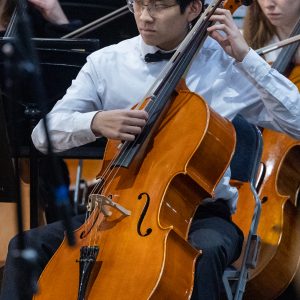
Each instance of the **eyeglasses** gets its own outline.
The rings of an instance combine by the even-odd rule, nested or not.
[[[135,14],[141,14],[144,6],[146,8],[148,12],[151,17],[155,17],[160,14],[165,10],[171,7],[178,5],[178,3],[173,0],[172,1],[164,0],[158,0],[148,1],[148,4],[144,4],[144,0],[127,0],[127,4],[130,11]]]

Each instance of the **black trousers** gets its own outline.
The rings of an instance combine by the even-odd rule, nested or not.
[[[196,266],[195,283],[192,298],[194,300],[209,300],[220,299],[222,287],[222,276],[225,268],[238,258],[241,251],[243,240],[243,235],[241,231],[230,219],[229,209],[224,201],[219,200],[215,202],[200,206],[193,221],[190,231],[189,238],[190,243],[197,249],[202,249],[203,253],[199,259]],[[26,300],[32,298],[32,285],[29,281],[31,270],[15,258],[14,254],[18,246],[18,239],[16,237],[11,240],[5,267],[0,300]],[[62,242],[64,235],[64,228],[61,222],[56,222],[43,227],[30,230],[24,233],[25,242],[25,246],[36,250],[38,254],[38,260],[35,269],[34,279],[37,279],[49,260]],[[73,218],[73,224],[74,228],[79,227],[84,221],[84,215],[80,215]]]
[[[194,287],[191,300],[213,300],[221,299],[223,288],[222,278],[225,268],[233,263],[240,255],[243,243],[243,232],[231,220],[229,209],[226,202],[221,199],[215,202],[200,206],[197,211],[189,232],[189,242],[197,249],[202,249],[202,254],[198,260],[196,267]]]

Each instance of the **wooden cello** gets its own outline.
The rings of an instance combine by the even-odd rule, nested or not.
[[[300,142],[282,133],[277,132],[267,129],[263,129],[263,135],[264,147],[262,157],[262,171],[263,175],[259,185],[259,194],[262,201],[262,210],[258,229],[258,233],[262,241],[261,249],[256,268],[250,272],[250,280],[247,285],[245,295],[245,299],[274,299],[280,295],[287,287],[293,279],[299,267],[300,259],[300,210],[297,206],[299,198],[300,180]],[[291,69],[291,62],[299,45],[299,42],[283,48],[272,67],[281,73],[286,74],[291,81],[295,83],[300,91],[300,66],[295,66]],[[300,33],[300,20],[291,35],[294,36]],[[248,206],[246,202],[239,201],[240,209],[243,210]],[[238,220],[239,214],[236,214],[235,221],[242,227],[243,220]]]
[[[213,193],[215,187],[227,168],[233,153],[235,141],[232,124],[211,110],[202,98],[188,90],[181,78],[207,34],[206,29],[209,25],[209,17],[222,1],[216,0],[214,8],[209,7],[180,46],[142,102],[134,109],[146,109],[149,114],[149,120],[141,135],[137,136],[136,141],[121,143],[109,140],[105,153],[100,179],[101,193],[93,192],[90,196],[89,210],[90,214],[84,225],[75,232],[77,243],[76,247],[70,249],[64,241],[46,267],[39,280],[39,292],[34,299],[105,299],[188,299],[192,293],[194,265],[199,252],[192,248],[187,241],[188,230],[194,213],[203,198]],[[237,5],[235,0],[231,6]],[[178,135],[183,138],[178,141]]]

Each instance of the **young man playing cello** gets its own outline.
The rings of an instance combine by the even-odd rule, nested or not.
[[[128,0],[129,9],[133,12],[140,35],[136,37],[102,49],[91,55],[62,100],[57,103],[49,115],[48,122],[54,149],[60,151],[90,142],[101,136],[124,141],[132,141],[146,123],[148,116],[145,111],[129,109],[144,96],[167,61],[145,62],[145,56],[149,53],[155,53],[158,49],[167,52],[177,48],[188,32],[192,21],[196,19],[201,12],[203,4],[200,0],[162,0],[152,1]],[[202,96],[211,107],[224,117],[231,119],[239,112],[248,120],[253,123],[285,132],[300,139],[300,104],[298,90],[290,81],[276,72],[248,46],[234,23],[229,11],[222,9],[218,9],[210,19],[219,23],[211,26],[208,30],[212,38],[208,38],[194,60],[186,79],[189,89]],[[196,266],[195,282],[192,299],[219,299],[222,287],[222,276],[224,269],[240,256],[243,239],[242,233],[231,220],[231,215],[235,210],[238,196],[237,190],[229,185],[230,169],[217,186],[214,199],[206,199],[205,203],[198,208],[190,229],[189,242],[203,253]],[[37,249],[40,260],[38,273],[41,272],[63,239],[63,226],[59,223],[54,223],[40,229],[40,240],[36,240],[36,228],[26,233],[26,245]],[[25,282],[16,282],[16,275],[20,268],[12,259],[12,252],[16,247],[16,239],[11,242],[5,270],[3,290],[1,299],[18,299],[17,292]],[[47,152],[47,144],[41,122],[34,130],[32,136],[35,146],[42,152]],[[78,227],[83,221],[84,217],[77,216],[74,221]]]

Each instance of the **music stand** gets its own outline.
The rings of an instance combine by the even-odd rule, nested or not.
[[[23,210],[22,200],[20,186],[19,170],[17,161],[14,162],[14,157],[13,153],[15,152],[14,146],[10,144],[9,133],[6,124],[6,117],[4,111],[2,98],[0,94],[0,138],[1,142],[0,153],[0,166],[1,170],[0,175],[0,202],[16,202],[17,214],[18,241],[19,247],[13,254],[13,256],[16,262],[23,265],[26,272],[25,276],[30,278],[29,283],[28,290],[32,291],[36,291],[36,281],[35,276],[37,261],[37,254],[35,250],[30,248],[26,248],[23,236],[23,218],[22,214]],[[19,291],[20,295],[27,295],[25,291]],[[25,274],[19,274],[20,278]]]
[[[53,49],[70,50],[75,50],[83,52],[91,53],[99,49],[100,49],[100,43],[99,39],[70,39],[48,38],[33,38],[30,40],[34,43],[33,44],[36,49],[48,49],[55,50]],[[11,37],[2,37],[1,36],[0,41],[1,46],[8,41],[9,41],[15,38]]]
[[[89,53],[91,53],[99,49],[100,49],[100,40],[98,39],[69,39],[37,38],[32,38],[33,43],[37,49],[51,49],[74,50],[83,51]]]
[[[38,176],[38,160],[43,156],[39,152],[32,148],[31,141],[31,131],[42,116],[37,112],[41,110],[46,114],[65,93],[71,82],[77,75],[82,66],[86,62],[86,58],[90,53],[89,51],[75,50],[81,48],[85,44],[81,41],[76,45],[75,41],[71,41],[69,45],[70,49],[66,49],[68,44],[65,40],[64,43],[52,38],[49,43],[43,42],[44,48],[38,48],[37,53],[39,57],[41,72],[47,96],[47,102],[43,102],[42,107],[36,103],[27,103],[21,102],[14,105],[19,106],[17,116],[15,119],[18,127],[18,158],[30,158],[30,179],[31,183],[30,188],[30,226],[34,227],[38,226],[38,219],[39,211],[37,190],[38,186],[37,180]],[[85,158],[96,159],[103,157],[105,140],[97,140],[96,142],[58,154],[59,157],[66,158],[74,158],[81,159]],[[5,78],[3,72],[3,61],[0,54],[0,82],[4,82]],[[90,40],[89,50],[98,45],[94,40]],[[25,110],[34,113],[25,117]],[[0,46],[6,42],[4,39],[0,39]],[[50,50],[50,46],[56,47]]]

